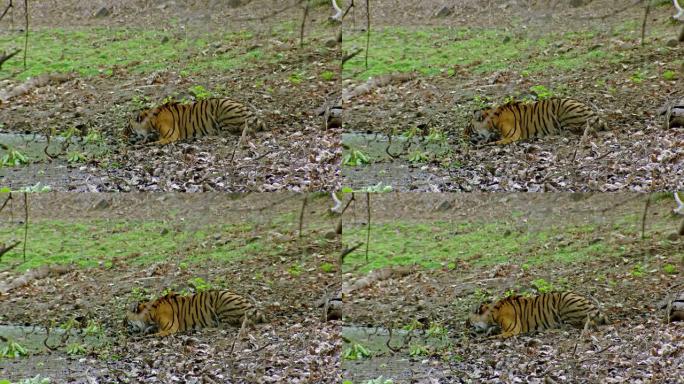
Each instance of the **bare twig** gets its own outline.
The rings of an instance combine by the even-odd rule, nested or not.
[[[365,61],[365,65],[366,71],[368,68],[368,56],[370,40],[371,29],[370,16],[370,0],[366,0],[366,5],[367,27],[367,36],[366,40]]]
[[[645,230],[647,214],[651,203],[651,196],[650,193],[647,197],[645,204],[641,221],[641,239],[643,240],[645,237]]]
[[[0,262],[1,260],[3,255],[21,243],[19,240],[8,246],[4,246],[4,243],[0,248]]]
[[[24,0],[25,12],[25,40],[23,58],[23,62],[24,70],[26,70],[27,66],[27,51],[28,47],[29,27],[29,17],[28,4],[28,0]]]
[[[2,212],[2,211],[10,200],[12,199],[12,192],[8,193],[8,196],[0,207],[0,212]]]
[[[230,163],[233,164],[235,156],[237,150],[242,144],[247,134],[248,128],[249,126],[247,121],[246,120],[240,137],[234,148],[231,156]]]
[[[4,62],[8,60],[20,52],[21,52],[21,49],[17,49],[9,54],[3,54],[0,58],[0,69]]]
[[[300,29],[300,48],[303,48],[303,45],[304,31],[307,17],[309,12],[310,2],[311,1],[307,0],[304,8],[304,12]]]
[[[308,200],[308,194],[304,194],[304,198],[303,199],[299,217],[298,236],[300,240],[302,237],[302,232],[304,216]]]
[[[357,249],[365,243],[358,243],[350,248],[346,248],[346,249],[342,251],[339,257],[339,261],[340,265],[343,264],[344,258],[349,254]]]
[[[341,65],[344,66],[345,63],[352,58],[362,52],[363,52],[363,49],[361,48],[357,48],[356,50],[344,56],[341,61]]]
[[[650,0],[647,0],[645,9],[644,16],[642,23],[641,32],[641,46],[644,46],[645,42],[645,32],[648,16],[650,12],[651,2]]]
[[[0,21],[2,20],[7,13],[13,6],[12,0],[9,0],[9,4],[8,5],[0,16]]]
[[[25,221],[25,231],[24,235],[23,252],[23,261],[26,262],[26,246],[27,242],[28,226],[29,215],[28,214],[28,193],[24,191],[24,199]]]
[[[368,218],[367,227],[367,237],[366,242],[365,255],[366,263],[368,263],[369,244],[370,240],[371,222],[371,205],[370,192],[366,192],[367,208],[367,220]]]

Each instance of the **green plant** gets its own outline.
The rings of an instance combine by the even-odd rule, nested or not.
[[[536,279],[531,282],[532,286],[540,293],[547,293],[553,291],[554,288],[552,284],[548,282],[544,279],[540,278],[541,279]]]
[[[483,109],[488,107],[491,101],[488,97],[484,96],[476,95],[473,99],[474,104],[476,109]]]
[[[634,277],[643,277],[646,271],[645,266],[641,264],[635,264],[630,274]]]
[[[42,378],[38,375],[32,378],[24,379],[18,382],[18,384],[49,384],[51,379],[47,378]],[[0,381],[0,384],[4,382]],[[9,384],[9,380],[7,383]]]
[[[73,318],[70,318],[66,321],[60,324],[59,327],[66,332],[70,331],[70,330],[75,328],[78,326],[78,322],[72,317]]]
[[[83,355],[87,353],[85,346],[79,343],[72,343],[67,346],[67,350],[66,351],[68,355],[72,356],[79,355]]]
[[[297,277],[302,274],[303,270],[301,266],[297,264],[293,265],[288,269],[288,273],[293,277]]]
[[[663,79],[667,80],[668,81],[676,80],[678,77],[677,73],[675,71],[669,70],[667,70],[663,72]]]
[[[351,347],[345,350],[343,354],[343,359],[350,360],[357,360],[369,357],[372,355],[366,348],[359,344],[354,343]]]
[[[410,155],[409,156],[408,161],[412,163],[423,163],[428,161],[429,160],[429,156],[428,152],[419,151],[415,151]]]
[[[352,149],[344,155],[343,164],[347,166],[357,166],[371,163],[370,162],[369,159],[364,153],[359,150]]]
[[[101,326],[97,321],[93,320],[89,320],[85,329],[84,330],[85,335],[92,336],[98,336],[103,335],[103,330]]]
[[[26,164],[29,162],[28,157],[21,152],[13,148],[9,148],[5,154],[0,158],[0,168],[4,166],[16,166]]]
[[[335,271],[335,267],[333,264],[329,263],[323,263],[320,267],[323,272],[326,273],[331,273]]]
[[[420,345],[411,345],[409,348],[409,354],[411,357],[426,356],[430,353],[429,352],[426,346]]]
[[[137,287],[133,287],[131,290],[131,295],[134,301],[145,301],[147,298],[149,294],[148,290],[145,288]]]
[[[530,90],[536,95],[538,100],[544,100],[553,97],[553,94],[549,89],[542,85],[537,85],[530,87]]]
[[[663,267],[663,271],[668,274],[677,274],[678,272],[677,268],[675,265],[671,264],[665,264]]]
[[[204,100],[209,98],[212,97],[212,93],[204,88],[202,85],[197,85],[190,87],[188,90],[190,94],[194,96],[196,100]]]
[[[86,136],[85,139],[85,143],[88,144],[98,144],[103,142],[101,134],[98,131],[94,130],[90,130]]]
[[[431,323],[426,333],[428,337],[439,337],[447,335],[447,329],[440,324],[438,323]]]
[[[196,278],[193,278],[188,281],[188,285],[194,288],[195,292],[203,292],[212,289],[212,285],[208,282],[206,282],[203,278],[199,277],[194,277]]]
[[[136,109],[144,109],[148,107],[149,107],[150,100],[148,96],[142,95],[134,95],[131,100],[131,102],[135,108]]]
[[[412,331],[420,329],[423,329],[423,324],[415,319],[412,319],[410,323],[402,327],[402,330],[409,331],[409,332]]]
[[[393,384],[393,380],[391,379],[386,379],[382,376],[380,376],[374,379],[367,380],[364,384]]]
[[[331,81],[335,79],[335,73],[331,71],[325,71],[320,74],[321,79],[325,81]]]
[[[639,72],[635,72],[630,78],[630,81],[634,83],[634,84],[638,84],[642,83],[645,79],[645,73],[641,71],[637,71]]]
[[[301,84],[303,81],[303,75],[300,73],[294,73],[290,75],[288,79],[292,84],[297,85]]]
[[[67,154],[67,161],[70,163],[77,163],[84,162],[87,160],[87,156],[83,153],[76,151],[74,151]]]
[[[32,186],[24,187],[20,189],[20,192],[34,193],[49,192],[51,191],[51,187],[46,185],[46,186],[41,185],[40,181],[38,183]]]
[[[6,345],[0,352],[0,358],[14,358],[28,355],[27,350],[23,346],[16,342],[12,340],[8,340]]]

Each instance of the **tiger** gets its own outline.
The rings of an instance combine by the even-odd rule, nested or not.
[[[223,131],[237,134],[241,133],[246,126],[249,131],[259,131],[266,130],[266,125],[247,107],[242,103],[226,98],[211,98],[188,104],[180,104],[176,102],[168,102],[158,107],[141,111],[135,118],[130,120],[123,132],[124,137],[128,142],[133,143],[153,141],[157,144],[163,145],[180,140],[208,135],[215,135]]]
[[[230,291],[224,290],[210,290],[186,296],[181,296],[172,292],[153,301],[133,303],[127,312],[124,321],[129,333],[149,333],[156,330],[153,336],[163,337],[190,329],[213,326],[223,323],[234,325],[241,325],[245,319],[249,323],[262,323],[266,321],[265,316],[243,297]]]
[[[466,322],[466,326],[473,328],[479,333],[490,331],[493,327],[499,327],[502,332],[498,335],[490,336],[489,339],[505,339],[522,333],[559,327],[562,324],[569,324],[578,327],[584,327],[587,322],[590,327],[606,323],[606,319],[592,302],[588,299],[574,292],[554,292],[542,294],[532,297],[525,297],[516,295],[505,298],[495,303],[485,302],[479,305]]]
[[[568,130],[574,133],[583,133],[587,124],[596,131],[607,129],[606,125],[593,111],[589,106],[577,100],[566,98],[552,98],[531,103],[510,102],[496,108],[487,108],[475,111],[469,124],[464,131],[465,137],[475,144],[488,143],[494,140],[496,145],[505,145],[516,141],[558,133],[562,130]]]

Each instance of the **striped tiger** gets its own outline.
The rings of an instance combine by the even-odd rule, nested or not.
[[[153,141],[162,145],[185,139],[208,135],[215,135],[223,131],[238,134],[242,132],[245,125],[249,131],[258,131],[267,129],[265,124],[251,111],[243,104],[227,98],[211,98],[188,104],[180,104],[173,101],[154,108],[141,111],[134,119],[130,120],[128,125],[124,130],[124,136],[130,143]]]
[[[245,319],[250,323],[266,322],[264,315],[242,296],[226,290],[211,290],[187,296],[180,296],[174,293],[170,293],[154,301],[133,303],[126,314],[125,323],[130,333],[142,332],[147,333],[156,330],[155,336],[165,336],[190,329],[213,326],[223,323],[240,326]]]
[[[606,129],[605,123],[585,104],[573,99],[553,98],[532,103],[511,102],[496,108],[492,108],[475,111],[470,123],[464,131],[465,136],[473,143],[486,143],[496,140],[494,144],[503,145],[534,137],[539,137],[558,133],[562,130],[568,130],[575,133],[583,133],[587,123],[594,130]]]
[[[606,320],[593,303],[586,298],[573,292],[556,292],[543,294],[534,297],[510,296],[492,304],[488,302],[483,303],[470,315],[466,325],[475,328],[475,332],[485,332],[498,326],[503,333],[490,337],[503,339],[523,333],[557,327],[563,324],[569,324],[578,327],[583,327],[587,321],[590,326],[604,324]]]

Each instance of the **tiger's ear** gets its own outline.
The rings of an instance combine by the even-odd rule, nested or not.
[[[484,112],[484,110],[477,110],[473,112],[473,116],[476,121],[483,121],[486,116]]]

